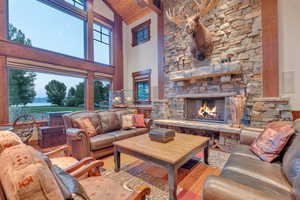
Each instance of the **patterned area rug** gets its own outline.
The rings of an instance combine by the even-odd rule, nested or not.
[[[212,175],[218,175],[223,167],[230,154],[219,151],[214,150],[210,150],[209,159],[209,166],[202,164],[203,153],[202,152],[197,155],[180,169],[179,168],[177,181],[178,183],[177,194],[178,192],[178,199],[183,200],[192,200],[196,199],[199,200],[202,192],[202,188],[207,176]],[[102,174],[107,177],[112,179],[122,185],[126,189],[132,191],[136,186],[143,185],[147,186],[151,188],[151,194],[148,200],[168,200],[167,170],[163,168],[156,166],[146,162],[141,161],[137,161],[123,167],[119,173],[116,173],[112,170],[106,171]]]

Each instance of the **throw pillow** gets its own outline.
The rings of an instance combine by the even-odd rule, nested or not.
[[[138,128],[146,128],[145,122],[144,119],[144,115],[142,114],[135,114],[135,127]]]
[[[293,135],[294,131],[294,130],[291,124],[283,122],[274,122],[270,124],[269,124],[265,130],[258,137],[252,144],[250,149],[254,153],[261,159],[268,162],[272,162],[275,158],[279,157],[281,152],[289,140],[289,138]]]
[[[123,115],[122,118],[122,128],[123,130],[127,130],[135,127],[134,126],[135,124],[134,123],[135,119],[134,121],[134,116],[133,114],[129,114],[127,115]]]
[[[96,136],[97,134],[96,129],[92,123],[90,118],[79,118],[74,120],[76,121],[76,122],[79,126],[79,128],[85,130],[85,131],[88,135],[90,137]]]

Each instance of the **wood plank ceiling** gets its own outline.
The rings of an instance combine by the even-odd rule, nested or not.
[[[139,19],[151,13],[152,11],[153,10],[148,7],[141,7],[137,4],[137,0],[105,0],[122,18],[124,20],[126,24],[130,24]]]

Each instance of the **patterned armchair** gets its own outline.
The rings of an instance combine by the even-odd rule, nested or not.
[[[143,200],[150,192],[150,188],[141,187],[132,192],[125,189],[111,180],[100,176],[100,172],[99,168],[103,166],[103,162],[93,160],[89,158],[85,159],[80,162],[85,164],[76,164],[63,170],[55,165],[52,165],[51,161],[48,157],[29,146],[22,143],[18,137],[13,132],[0,132],[0,157],[2,165],[0,169],[0,199],[3,200],[9,199],[24,200],[62,200],[66,199],[95,200],[106,200],[110,199],[123,200]],[[50,153],[50,157],[59,154],[70,147],[63,147]],[[88,178],[82,178],[84,174],[88,174]],[[76,177],[82,177],[77,180]]]

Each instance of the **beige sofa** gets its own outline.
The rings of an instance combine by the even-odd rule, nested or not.
[[[120,110],[100,111],[88,112],[86,111],[70,113],[63,116],[67,137],[67,143],[72,146],[72,155],[79,160],[85,157],[92,156],[95,158],[99,158],[113,153],[113,142],[136,136],[147,133],[152,123],[152,119],[145,119],[146,128],[135,128],[128,130],[122,130],[122,115],[129,114],[133,114],[137,111],[133,109],[127,109],[125,110]],[[88,117],[92,119],[92,122],[96,129],[97,135],[93,137],[89,137],[87,133],[83,130],[79,129],[75,119],[81,118]]]

